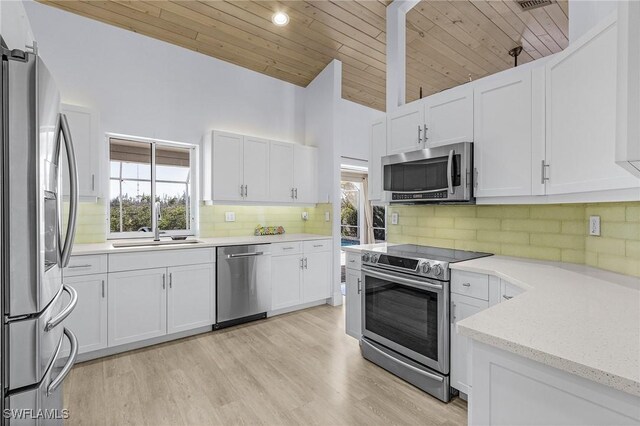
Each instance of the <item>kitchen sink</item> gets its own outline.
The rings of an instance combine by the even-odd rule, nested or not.
[[[162,240],[158,241],[150,240],[139,241],[125,242],[116,242],[111,245],[115,248],[125,248],[138,247],[161,246],[186,245],[200,244],[203,241],[192,239],[190,240]]]

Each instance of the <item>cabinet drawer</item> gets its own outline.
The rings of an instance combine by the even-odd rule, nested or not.
[[[489,279],[488,275],[453,270],[452,273],[451,292],[472,297],[479,299],[488,301],[489,297]]]
[[[114,272],[155,268],[208,263],[215,263],[214,248],[190,249],[186,249],[170,250],[148,251],[142,252],[110,254],[108,263],[109,265],[109,272]]]
[[[304,241],[304,252],[307,253],[325,251],[331,251],[332,240],[326,240]]]
[[[360,270],[361,268],[361,257],[360,253],[356,253],[348,252],[346,254],[346,267],[350,269],[355,269]]]
[[[67,277],[85,275],[98,274],[107,272],[107,254],[103,255],[75,255],[71,257],[68,266],[63,271],[63,275]]]
[[[303,248],[302,242],[290,242],[288,243],[275,243],[271,245],[271,252],[272,256],[299,254],[302,252]]]

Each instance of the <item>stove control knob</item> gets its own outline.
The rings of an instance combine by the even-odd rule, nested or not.
[[[435,265],[433,268],[433,273],[435,276],[439,276],[443,274],[443,268],[439,265]]]
[[[362,256],[362,261],[368,262],[370,259],[370,254],[368,253],[364,253]]]
[[[422,272],[425,274],[427,274],[431,272],[431,266],[429,262],[427,262],[422,264]]]
[[[372,255],[371,257],[371,261],[372,263],[376,263],[378,259],[378,255]]]

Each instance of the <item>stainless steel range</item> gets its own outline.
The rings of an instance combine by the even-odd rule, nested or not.
[[[487,256],[491,254],[413,245],[387,246],[386,252],[366,251],[362,253],[362,329],[361,351],[364,357],[445,402],[450,400],[449,373],[450,349],[449,301],[450,297],[450,264]]]

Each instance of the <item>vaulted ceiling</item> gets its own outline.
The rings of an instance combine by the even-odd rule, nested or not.
[[[297,0],[285,1],[263,0],[249,1],[141,0],[39,0],[46,4],[203,53],[304,87],[335,57],[343,62],[342,97],[380,110],[385,110],[386,6],[390,0]],[[559,51],[567,45],[567,0],[561,0],[546,7],[523,13],[513,0],[422,0],[407,16],[407,100],[417,99],[420,86],[425,96],[459,84],[513,66],[507,51],[517,45],[525,47],[519,61],[525,62]],[[270,20],[275,11],[285,11],[290,17],[290,23],[284,27],[276,27]]]

